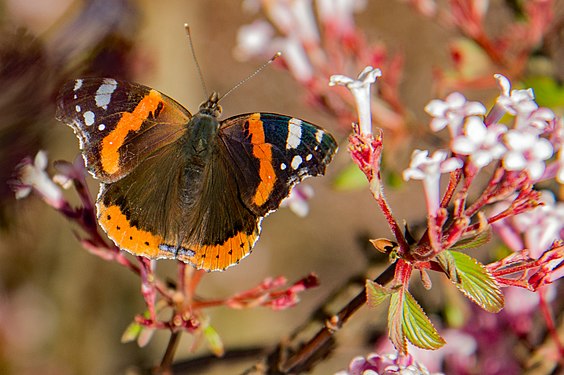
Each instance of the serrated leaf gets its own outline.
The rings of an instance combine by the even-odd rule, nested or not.
[[[482,264],[475,259],[463,253],[455,251],[448,251],[454,260],[459,280],[455,285],[470,299],[485,310],[491,312],[498,312],[504,307],[504,300],[503,295],[499,286],[495,280]]]
[[[220,336],[217,332],[211,325],[208,325],[203,329],[203,333],[209,348],[218,358],[224,355],[224,346]]]
[[[374,308],[384,301],[388,297],[394,292],[392,289],[386,288],[371,280],[366,280],[366,289],[367,303],[369,307]]]
[[[412,344],[420,348],[433,350],[441,347],[445,344],[445,340],[438,333],[432,323],[423,310],[411,294],[406,290],[404,290],[405,296],[403,299],[402,324],[406,337]]]
[[[397,351],[403,354],[407,354],[407,340],[404,331],[402,321],[403,297],[403,293],[401,291],[392,294],[390,300],[390,304],[388,312],[388,324],[389,338]]]
[[[369,185],[366,177],[356,164],[351,163],[343,170],[338,174],[333,183],[333,185],[336,189],[344,191],[357,190],[364,188]]]
[[[491,228],[487,228],[489,229],[483,231],[472,237],[460,240],[448,249],[450,250],[462,250],[479,247],[487,243],[491,240],[492,233]]]
[[[456,264],[454,258],[451,253],[447,251],[440,252],[435,258],[441,267],[446,273],[451,281],[455,283],[459,283],[460,281],[457,273]]]

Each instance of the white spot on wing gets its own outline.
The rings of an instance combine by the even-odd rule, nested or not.
[[[91,126],[95,121],[95,114],[91,111],[86,111],[83,115],[86,127],[87,126]]]
[[[313,155],[312,154],[308,154],[306,157],[306,161],[310,161],[313,157]]]
[[[76,105],[75,108],[76,112],[81,112],[81,106],[80,105]]]
[[[105,130],[106,127],[105,124],[101,124],[98,126],[98,130],[101,131]]]
[[[295,118],[291,118],[288,124],[288,131],[286,143],[286,149],[293,149],[297,148],[300,144],[302,135],[301,128],[302,121]]]
[[[298,169],[302,162],[302,159],[300,155],[295,155],[292,160],[291,165],[294,170]]]
[[[288,166],[284,163],[281,163],[280,168],[281,170],[285,170],[287,167]]]
[[[75,85],[73,91],[77,91],[78,90],[82,87],[83,81],[82,79],[78,79],[75,81]]]
[[[117,82],[113,79],[104,79],[103,83],[98,89],[95,96],[96,105],[101,108],[107,111],[107,107],[111,100],[112,93],[116,90],[117,86]]]
[[[324,133],[323,131],[318,129],[315,134],[315,137],[318,143],[321,143],[322,141],[323,135],[324,137]]]

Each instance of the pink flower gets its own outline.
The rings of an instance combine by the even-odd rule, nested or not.
[[[381,355],[372,353],[365,357],[360,356],[356,357],[350,362],[348,370],[339,371],[334,375],[388,375],[399,374],[422,375],[429,375],[429,372],[425,366],[417,362],[410,356],[399,356],[396,354],[387,354]]]
[[[517,230],[524,234],[525,246],[530,252],[531,257],[538,259],[545,251],[549,249],[553,242],[561,238],[561,232],[564,228],[564,203],[555,201],[554,195],[549,191],[545,190],[541,192],[541,201],[544,205],[539,206],[532,210],[518,215],[513,218],[513,222]]]

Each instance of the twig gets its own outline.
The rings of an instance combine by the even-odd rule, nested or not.
[[[251,368],[245,371],[244,374],[249,374],[257,372],[279,375],[283,374],[298,373],[310,370],[317,361],[327,356],[333,348],[334,335],[366,302],[366,290],[364,289],[345,305],[337,314],[325,319],[323,327],[307,342],[301,345],[295,353],[288,353],[290,346],[294,343],[288,342],[282,342],[262,360]],[[323,306],[316,310],[310,317],[307,322],[302,325],[290,336],[290,340],[297,340],[301,333],[306,330],[310,322],[316,319],[324,308],[330,301],[326,301]],[[394,277],[395,269],[395,264],[392,264],[381,274],[377,277],[374,281],[382,285],[389,283]]]
[[[172,374],[171,370],[171,366],[178,346],[179,340],[180,342],[181,331],[172,331],[167,347],[162,359],[160,366],[156,369],[155,374]]]

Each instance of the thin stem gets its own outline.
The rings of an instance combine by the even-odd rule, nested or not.
[[[173,331],[170,336],[168,344],[160,365],[158,369],[158,374],[172,374],[171,370],[171,366],[180,340],[181,335],[181,331]]]
[[[334,339],[334,334],[363,306],[366,302],[366,289],[364,289],[351,300],[336,314],[326,319],[324,325],[309,341],[302,345],[298,351],[287,358],[284,362],[276,364],[278,368],[274,369],[269,369],[273,374],[280,373],[284,374],[289,373],[300,373],[307,370],[316,360],[322,358],[327,355],[332,348],[332,343]],[[393,280],[395,272],[396,265],[395,263],[390,266],[373,281],[383,286]],[[306,323],[300,327],[299,331],[304,331],[309,327]],[[288,344],[280,344],[276,350],[279,351]],[[298,337],[300,332],[294,332],[291,337]]]
[[[557,349],[559,354],[560,360],[560,364],[563,365],[564,351],[564,347],[559,335],[558,331],[555,325],[553,314],[551,313],[549,304],[547,300],[546,293],[546,288],[539,289],[540,304],[540,308],[546,324],[548,332],[552,338]]]

